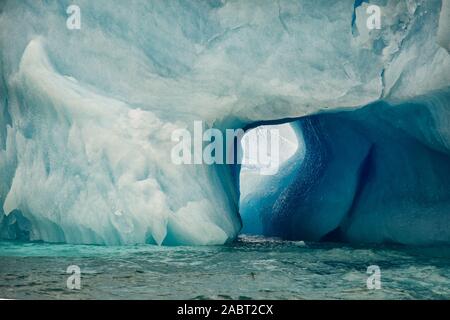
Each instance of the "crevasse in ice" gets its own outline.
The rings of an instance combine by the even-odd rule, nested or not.
[[[290,239],[377,242],[388,241],[411,244],[450,243],[450,113],[449,4],[445,1],[369,1],[382,9],[381,30],[366,29],[368,1],[148,1],[76,1],[81,10],[81,30],[68,30],[66,25],[68,1],[43,2],[29,1],[1,1],[0,10],[0,191],[1,237],[59,242],[113,244],[141,243],[174,244],[220,244],[235,238],[241,227],[239,209],[258,214],[264,233]],[[269,178],[239,203],[238,167],[223,165],[176,165],[170,162],[171,132],[179,128],[191,129],[195,120],[220,129],[248,127],[288,118],[298,119],[293,124],[306,149],[288,160],[278,176]]]

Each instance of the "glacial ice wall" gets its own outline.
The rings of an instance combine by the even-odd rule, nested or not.
[[[399,236],[391,241],[415,242],[448,240],[448,228],[437,235],[428,234],[438,216],[448,227],[447,184],[434,176],[446,174],[446,155],[450,145],[448,91],[450,81],[450,56],[445,48],[448,43],[447,21],[448,7],[437,0],[421,1],[369,1],[380,6],[383,14],[381,30],[366,29],[366,1],[228,1],[222,0],[186,1],[76,1],[81,10],[81,30],[66,29],[67,8],[73,1],[6,1],[0,2],[0,193],[2,237],[19,237],[56,242],[117,244],[145,242],[163,244],[218,244],[233,239],[240,230],[239,197],[234,168],[224,165],[176,165],[170,162],[171,132],[178,128],[192,129],[193,121],[198,120],[220,129],[237,128],[279,119],[306,117],[326,112],[352,110],[383,100],[373,107],[382,110],[385,105],[401,106],[402,112],[389,114],[405,125],[397,131],[389,131],[390,125],[380,126],[379,131],[387,130],[377,138],[372,132],[378,126],[368,119],[369,138],[356,134],[353,125],[344,128],[335,121],[324,121],[330,130],[339,129],[334,143],[323,139],[305,158],[326,155],[319,146],[328,143],[343,147],[332,154],[350,154],[349,167],[344,157],[326,157],[328,164],[314,164],[309,172],[292,161],[289,180],[306,175],[299,183],[315,189],[314,197],[323,198],[332,191],[329,185],[324,192],[311,177],[331,166],[329,180],[343,188],[338,194],[344,200],[337,209],[330,201],[310,210],[315,201],[303,203],[302,194],[280,177],[272,185],[272,200],[277,203],[280,192],[288,209],[265,210],[268,232],[287,237],[302,236],[318,239],[337,228],[348,217],[346,209],[359,184],[355,171],[374,149],[364,140],[377,141],[391,132],[404,134],[412,138],[396,139],[414,156],[431,149],[444,156],[425,155],[410,169],[408,179],[398,182],[400,196],[405,184],[415,182],[419,170],[429,184],[423,201],[413,201],[411,206],[392,216],[374,196],[367,196],[367,202],[381,205],[366,220],[364,206],[346,226],[346,239],[382,241],[389,236],[377,234],[361,237],[361,223],[378,219],[383,226],[387,218],[395,217],[394,234],[398,226],[425,225],[416,241]],[[426,100],[420,112],[433,115],[419,120],[415,118],[417,110],[409,103],[419,96]],[[305,221],[302,214],[289,215],[302,206],[311,212],[318,212],[312,220]],[[280,216],[293,217],[299,231],[287,231]],[[305,133],[318,130],[313,119],[309,118],[298,127]],[[415,203],[431,207],[432,220],[418,213]],[[378,175],[373,185],[385,188],[388,182]],[[421,142],[419,147],[409,147],[413,138]],[[389,158],[393,143],[381,154]],[[438,107],[428,108],[429,102],[439,100]],[[417,230],[406,228],[413,238]],[[440,190],[433,199],[433,186]],[[336,171],[342,176],[343,181],[333,176]],[[366,118],[352,121],[366,124]],[[379,117],[381,112],[375,112],[369,116]],[[345,144],[348,138],[355,146]],[[423,171],[420,165],[432,168]],[[376,158],[377,165],[384,159]]]

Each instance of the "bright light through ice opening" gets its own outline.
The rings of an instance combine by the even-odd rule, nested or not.
[[[261,167],[269,166],[270,162],[280,165],[294,155],[298,148],[298,142],[296,134],[290,124],[286,123],[287,124],[260,126],[246,132],[241,141],[243,156],[241,170],[244,171],[260,171]]]
[[[240,210],[243,226],[241,233],[246,234],[254,234],[258,235],[262,234],[262,225],[260,220],[259,213],[251,209],[246,202],[246,197],[252,197],[252,193],[260,191],[265,186],[270,186],[270,183],[278,178],[280,173],[278,170],[274,175],[267,175],[261,174],[261,167],[265,165],[258,162],[258,152],[254,151],[263,145],[264,148],[264,142],[271,141],[272,137],[277,139],[275,145],[278,148],[266,147],[263,151],[269,153],[268,159],[274,156],[278,156],[278,166],[282,166],[285,162],[296,154],[296,160],[301,161],[304,155],[304,146],[302,137],[300,132],[296,133],[289,122],[281,125],[275,125],[261,126],[248,131],[241,140],[243,159],[241,167],[240,180]],[[251,150],[250,145],[257,146]],[[279,154],[270,154],[277,152]]]
[[[278,137],[278,155],[279,159],[278,164],[280,166],[295,154],[299,146],[297,136],[293,128],[288,122],[284,124],[265,126],[261,126],[251,130],[247,131],[241,141],[243,158],[242,162],[240,178],[240,187],[241,199],[245,198],[246,195],[256,190],[256,185],[260,185],[265,179],[270,179],[274,176],[266,175],[262,175],[260,170],[261,164],[256,161],[258,158],[258,146],[262,145],[261,143],[257,143],[255,148],[251,148],[252,144],[251,135],[255,133],[262,139],[259,141],[266,141],[265,136],[260,136],[270,132],[275,133],[277,139]],[[271,148],[267,148],[268,152],[270,152]]]

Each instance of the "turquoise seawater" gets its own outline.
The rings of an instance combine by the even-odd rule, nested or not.
[[[331,299],[450,299],[450,248],[415,248],[391,246],[359,247],[329,243],[308,243],[284,241],[259,237],[242,236],[233,243],[222,246],[190,247],[162,247],[147,245],[112,247],[102,246],[35,243],[0,242],[0,298],[27,299]],[[69,276],[66,272],[69,265],[78,265],[81,270],[81,290],[68,290],[66,283]],[[381,272],[381,290],[371,290],[367,288],[367,268],[371,265],[379,265]]]

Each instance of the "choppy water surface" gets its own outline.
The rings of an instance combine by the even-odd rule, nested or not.
[[[189,299],[433,299],[450,299],[450,249],[446,248],[364,247],[353,247],[335,244],[324,244],[283,241],[258,237],[241,236],[235,243],[223,246],[197,247],[162,247],[146,245],[114,247],[36,243],[0,242],[0,298],[37,299]],[[382,288],[378,290],[368,290],[366,284],[368,265],[378,265],[381,269]],[[81,290],[67,290],[66,282],[69,275],[66,271],[69,265],[78,265],[81,269]]]

